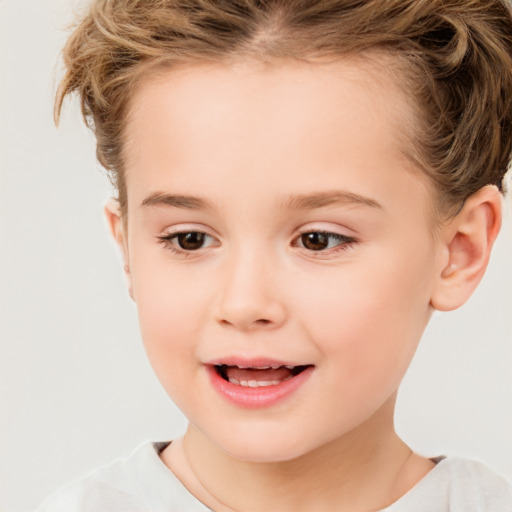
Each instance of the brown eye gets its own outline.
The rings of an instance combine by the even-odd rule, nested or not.
[[[310,251],[317,251],[315,252],[334,250],[342,250],[347,248],[356,241],[352,238],[338,233],[319,231],[310,231],[302,234],[298,239],[298,245]]]
[[[185,256],[189,255],[193,252],[197,252],[201,255],[203,251],[199,252],[198,251],[218,246],[219,242],[212,235],[199,231],[182,231],[157,237],[159,242],[163,245],[165,249],[176,255]]]
[[[200,249],[204,245],[206,234],[199,232],[186,232],[177,234],[174,238],[176,239],[179,246],[181,248],[188,251],[192,251]]]
[[[329,245],[329,237],[326,233],[318,232],[312,232],[301,235],[301,241],[303,246],[309,250],[318,251],[326,249]]]

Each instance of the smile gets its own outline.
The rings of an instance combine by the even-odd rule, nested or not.
[[[215,369],[220,376],[231,384],[254,388],[259,387],[265,387],[278,385],[291,379],[299,374],[306,369],[308,365],[293,366],[289,365],[258,367],[248,368],[250,367],[240,367],[236,365],[229,365],[223,364],[221,365],[216,365]]]
[[[206,365],[213,388],[232,404],[247,408],[256,408],[270,406],[285,399],[295,393],[308,379],[315,367],[311,365],[247,364],[243,363],[233,364],[223,363],[219,364],[210,364]]]

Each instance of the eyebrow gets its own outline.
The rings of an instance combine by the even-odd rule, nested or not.
[[[210,208],[211,206],[209,202],[203,199],[197,197],[185,195],[175,195],[158,192],[150,195],[142,201],[141,206],[167,206],[179,208],[192,209],[197,210]]]
[[[338,205],[344,206],[349,205],[358,205],[381,209],[384,209],[376,200],[354,193],[335,190],[337,191],[329,191],[298,195],[292,195],[288,197],[284,204],[285,209],[298,210],[310,210],[329,206]],[[157,192],[150,195],[143,200],[141,206],[167,206],[179,208],[198,210],[212,208],[210,203],[204,199],[198,197],[186,195],[177,195]]]
[[[334,191],[319,192],[315,193],[300,195],[294,195],[290,196],[285,204],[286,208],[294,210],[307,209],[313,209],[336,205],[346,206],[347,205],[357,205],[380,209],[384,207],[375,200],[361,195],[350,192],[334,190]]]

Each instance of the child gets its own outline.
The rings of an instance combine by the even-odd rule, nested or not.
[[[164,388],[190,420],[185,436],[172,442],[144,444],[130,456],[98,470],[49,499],[40,511],[339,511],[512,511],[512,487],[480,463],[449,457],[425,458],[414,452],[395,434],[393,419],[397,390],[433,310],[449,311],[464,305],[483,276],[501,221],[503,183],[512,146],[512,19],[508,4],[499,1],[307,0],[95,0],[65,48],[66,74],[58,91],[57,118],[65,95],[79,93],[85,118],[96,134],[98,159],[110,172],[118,194],[106,207],[107,220],[122,254],[131,297],[136,303],[146,352]]]

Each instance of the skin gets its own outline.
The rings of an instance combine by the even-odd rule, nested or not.
[[[165,73],[144,84],[134,95],[127,127],[126,166],[128,217],[124,223],[114,202],[105,209],[124,257],[130,292],[137,305],[141,330],[148,357],[163,386],[190,421],[186,435],[166,448],[161,459],[201,501],[216,510],[312,510],[363,511],[380,509],[397,500],[431,470],[434,463],[411,452],[394,432],[393,415],[397,390],[434,308],[450,310],[466,301],[483,274],[492,243],[499,229],[501,201],[494,187],[486,187],[466,204],[456,218],[433,230],[432,219],[433,192],[424,175],[403,156],[406,141],[399,127],[409,124],[412,116],[406,99],[387,74],[356,60],[326,64],[282,62],[269,66],[256,63],[200,64]],[[204,363],[232,356],[251,358],[262,357],[315,366],[308,380],[286,400],[262,409],[247,409],[230,403],[211,386]],[[175,235],[179,232],[206,232],[204,246],[183,252]],[[329,248],[314,251],[304,245],[302,233],[328,232]],[[309,197],[309,206],[289,199],[313,194],[327,194],[329,198]]]

